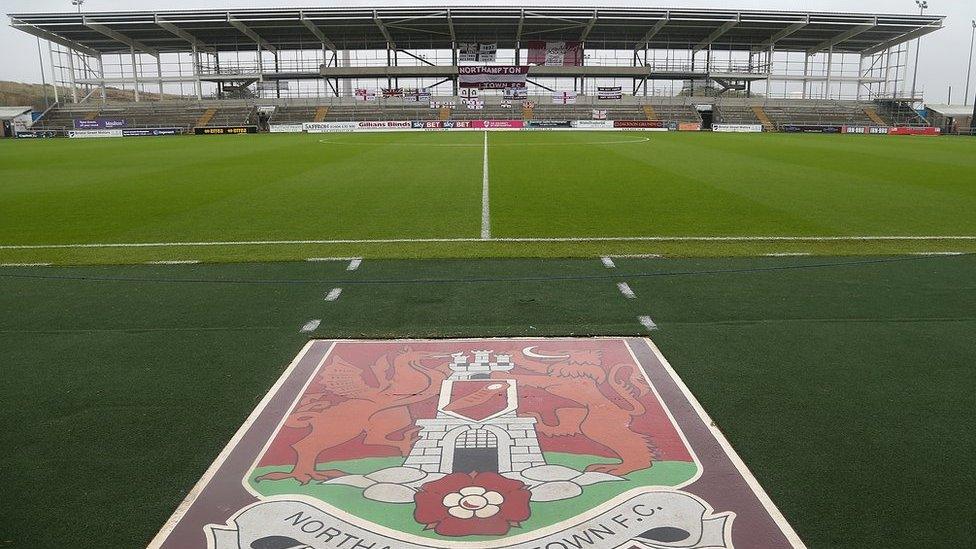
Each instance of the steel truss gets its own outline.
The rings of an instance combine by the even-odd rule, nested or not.
[[[906,99],[903,88],[908,67],[907,42],[942,28],[942,16],[849,14],[723,10],[625,8],[400,8],[268,9],[37,14],[11,14],[11,26],[50,42],[49,61],[57,84],[69,94],[60,100],[80,103],[107,100],[109,87],[124,90],[130,100],[239,98],[348,97],[355,88],[428,87],[435,96],[457,95],[458,45],[467,41],[498,44],[497,64],[525,64],[530,40],[579,42],[584,53],[582,67],[532,67],[529,82],[536,91],[575,91],[587,95],[600,86],[621,86],[635,96],[722,95],[760,95],[770,98],[825,99]]]

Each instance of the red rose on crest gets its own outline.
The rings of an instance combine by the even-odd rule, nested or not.
[[[415,496],[415,519],[440,535],[456,537],[474,535],[505,535],[512,526],[517,526],[530,516],[529,501],[531,494],[523,482],[506,478],[496,473],[483,472],[479,473],[453,473],[435,481],[424,484]]]

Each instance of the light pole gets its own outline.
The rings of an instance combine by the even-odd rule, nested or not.
[[[918,67],[920,44],[920,38],[916,40],[916,54],[911,94],[910,98],[914,104],[915,98]],[[915,0],[916,3],[920,10],[920,15],[924,14],[924,11],[929,7],[927,0]]]
[[[82,5],[84,4],[85,0],[71,0],[71,4],[77,7],[78,14],[79,13],[81,13]]]
[[[970,80],[972,71],[973,59],[973,53],[974,45],[976,45],[976,20],[971,20],[972,28],[971,49],[969,58],[969,62],[967,74],[966,89],[964,99],[964,105],[968,105],[970,85]]]

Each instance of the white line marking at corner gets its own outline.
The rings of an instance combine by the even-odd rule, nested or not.
[[[490,203],[489,180],[488,131],[484,131],[484,138],[483,169],[482,207],[481,240],[491,239],[490,218]]]
[[[315,331],[319,327],[321,323],[321,319],[313,319],[304,324],[301,329],[301,333],[309,333]]]
[[[362,262],[362,258],[352,258],[346,270],[349,271],[354,271],[358,269]]]
[[[763,254],[767,257],[800,257],[813,255],[811,253],[799,252],[788,252],[786,253],[773,253]]]
[[[634,292],[631,288],[628,283],[624,282],[619,282],[617,286],[619,290],[626,298],[635,300],[636,296]]]
[[[181,265],[198,264],[202,262],[199,260],[162,260],[158,261],[149,261],[145,264],[154,265]]]
[[[53,263],[1,263],[0,267],[42,267],[51,266]]]
[[[615,268],[616,266],[612,258],[608,256],[600,257],[603,264],[606,268],[611,269]]]
[[[637,317],[639,321],[647,330],[652,331],[658,330],[658,327],[651,317],[646,315]]]
[[[965,255],[965,252],[919,252],[912,255],[921,256],[954,256]]]
[[[342,292],[342,288],[333,288],[327,295],[325,298],[325,301],[333,302],[337,300],[340,296]]]

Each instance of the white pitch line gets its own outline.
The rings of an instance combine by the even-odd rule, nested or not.
[[[635,299],[636,295],[629,285],[629,284],[625,282],[617,283],[617,286],[622,295],[628,299]]]
[[[616,266],[612,258],[608,256],[603,256],[605,257],[601,257],[601,261],[606,268],[608,269],[612,269],[616,267]]]
[[[336,288],[332,289],[325,298],[325,301],[332,302],[337,301],[340,296],[342,292],[342,288]]]
[[[489,181],[489,167],[488,144],[488,132],[484,131],[484,138],[483,168],[482,209],[481,232],[481,239],[486,240],[491,239],[490,224],[490,204]]]
[[[773,253],[763,254],[767,257],[797,257],[808,256],[812,255],[811,253],[799,252],[790,252],[788,253]]]
[[[360,266],[362,262],[362,258],[352,258],[346,269],[348,271],[353,271],[357,270]]]
[[[304,261],[311,262],[328,262],[349,261],[354,260],[359,258],[349,257],[309,257]]]
[[[796,242],[922,241],[976,241],[976,236],[772,236],[708,237],[691,236],[675,237],[548,237],[492,238],[491,242],[526,243],[571,243],[594,242],[777,242],[781,241]],[[389,244],[412,243],[449,243],[482,242],[481,238],[393,238],[389,239],[342,239],[294,240],[151,242],[20,245],[0,245],[0,250],[75,249],[110,248],[196,247],[245,246],[303,245],[316,244]]]
[[[658,330],[658,326],[655,323],[650,316],[644,315],[638,317],[638,320],[647,330],[652,331]]]
[[[921,252],[919,253],[915,253],[912,255],[921,256],[954,256],[965,255],[965,252]]]
[[[321,323],[321,319],[314,319],[309,321],[303,325],[300,331],[302,333],[309,333],[315,331],[319,327]]]
[[[51,266],[53,263],[1,263],[0,267],[42,267]]]
[[[611,256],[612,258],[625,259],[658,259],[664,257],[659,254],[626,254],[624,255],[615,255]]]
[[[198,260],[161,260],[159,261],[152,261],[146,262],[146,264],[153,265],[181,265],[198,264],[202,261]]]

